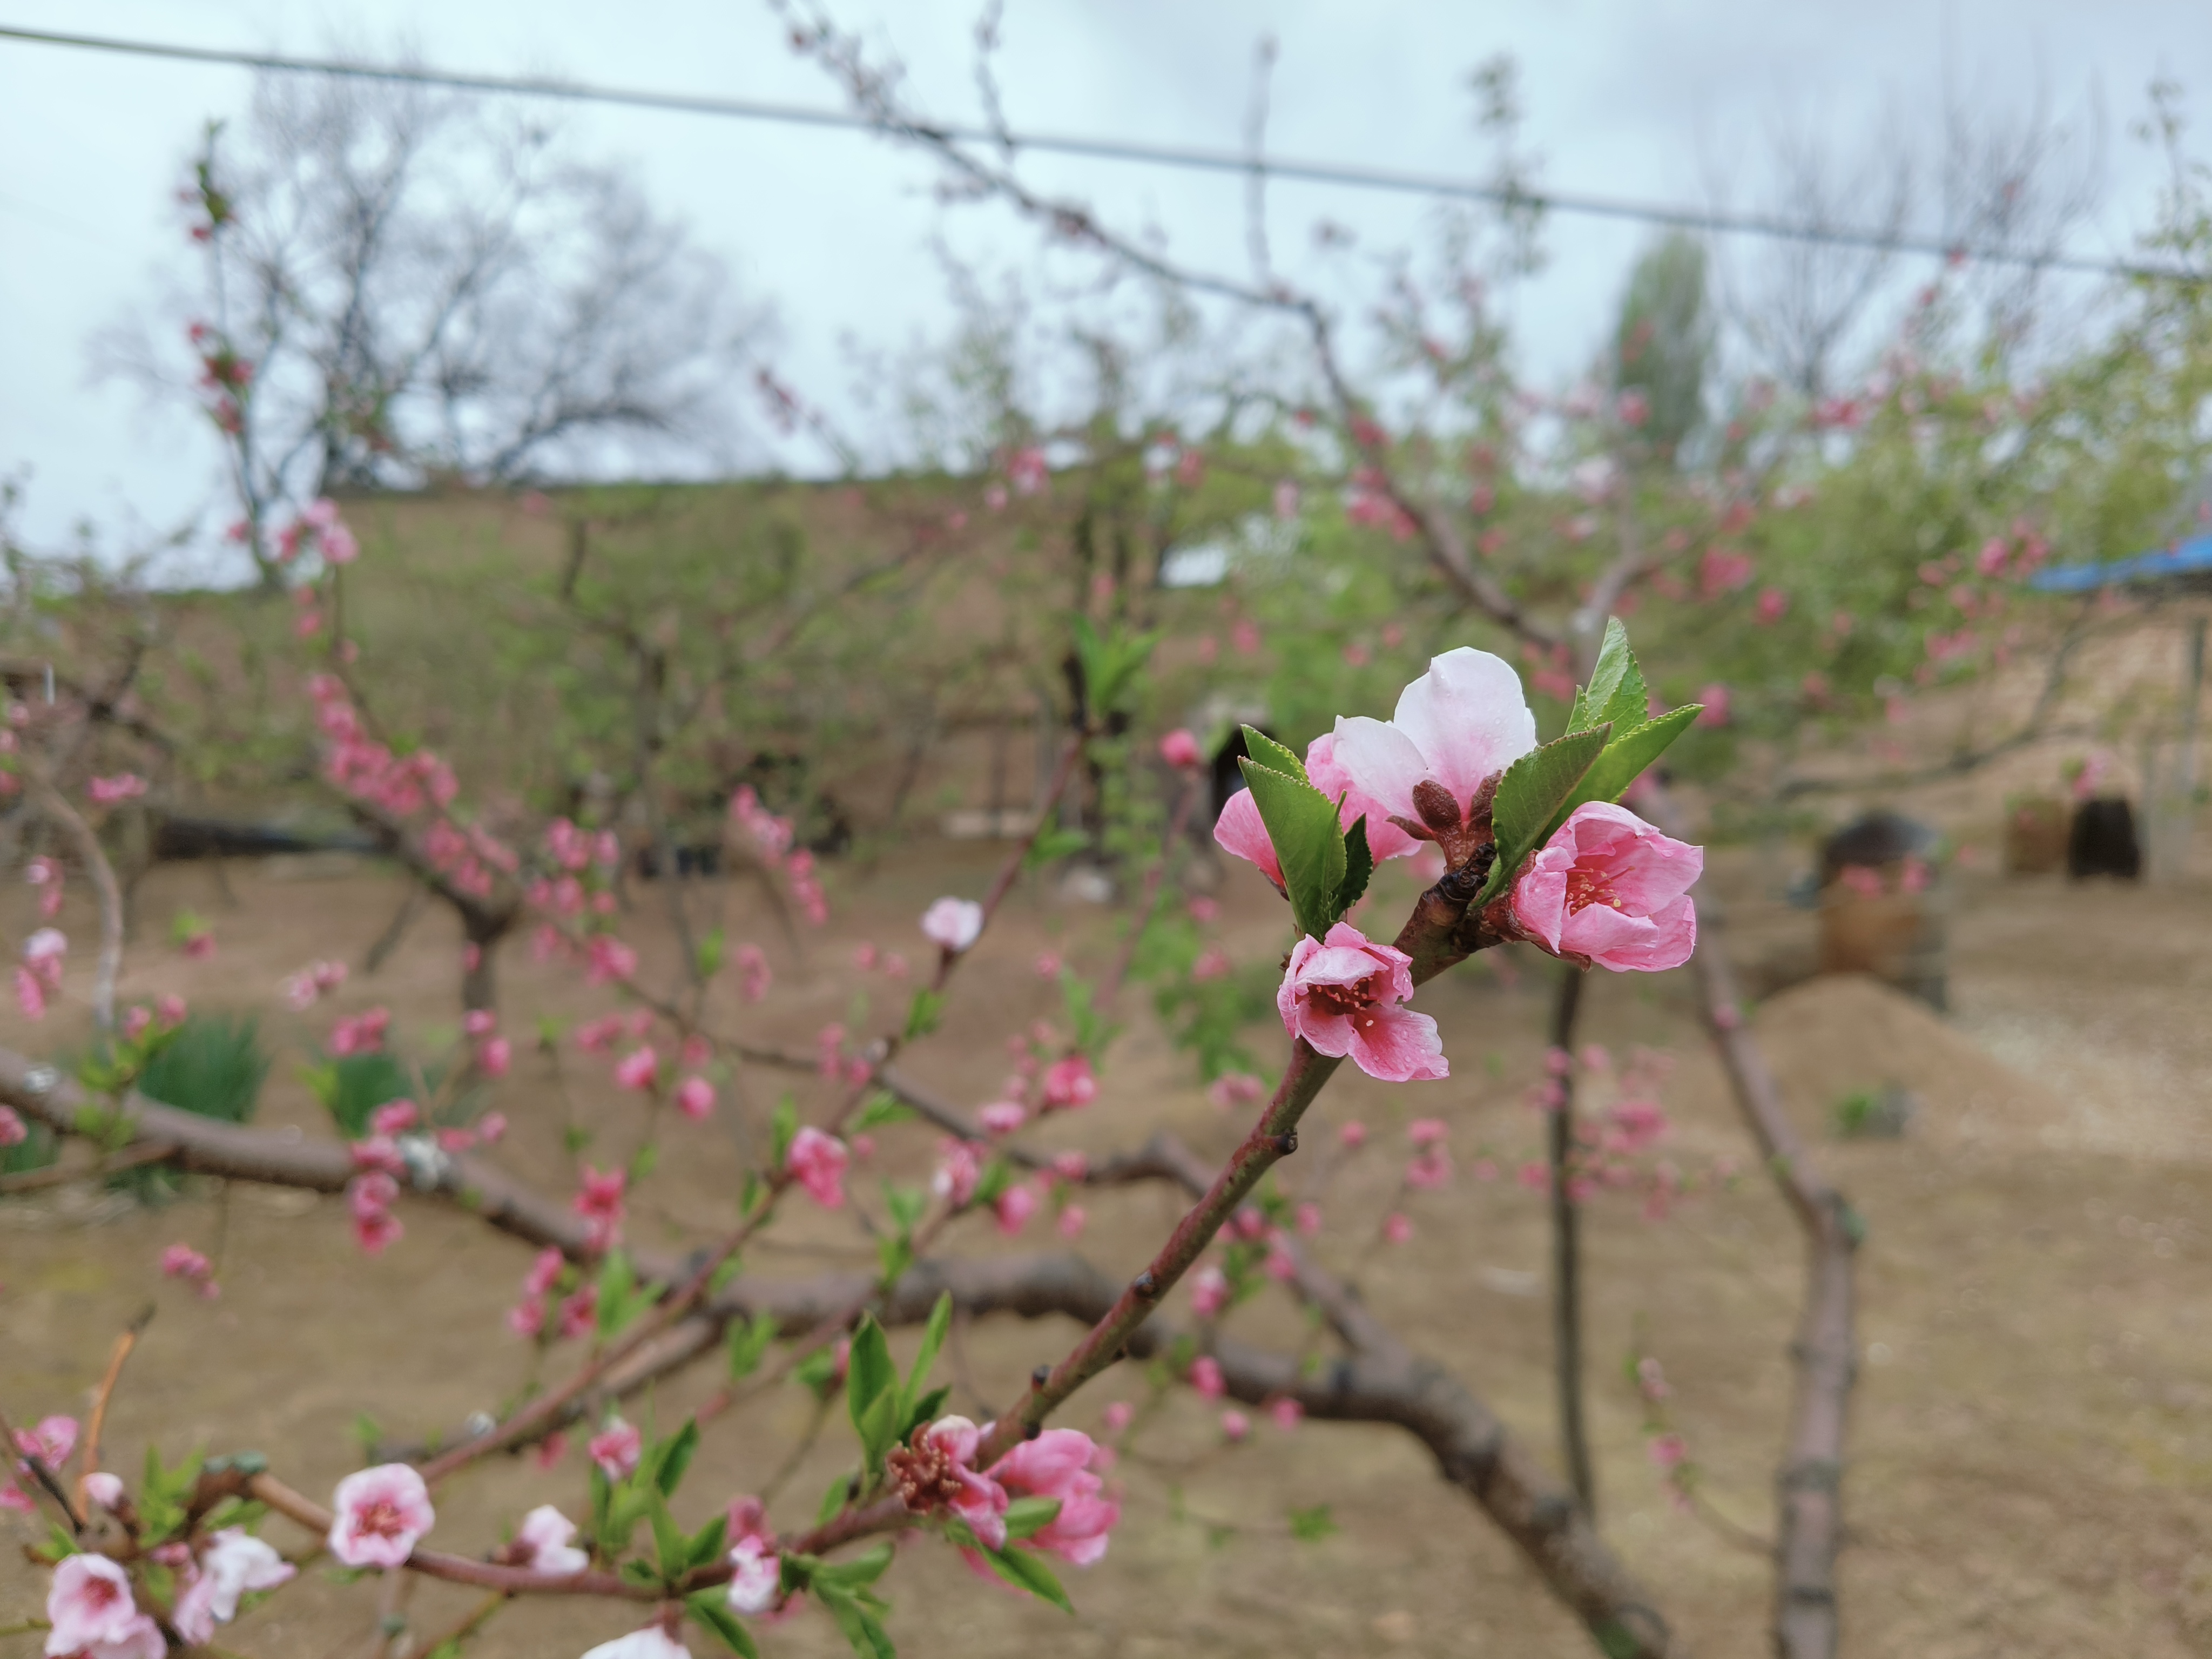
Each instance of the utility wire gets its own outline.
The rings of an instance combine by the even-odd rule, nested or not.
[[[2207,273],[2157,265],[1890,232],[1808,224],[1770,215],[1717,211],[1583,194],[1490,185],[1444,176],[1336,162],[1258,157],[1246,153],[1070,135],[1023,133],[956,125],[887,123],[866,115],[769,101],[601,86],[536,77],[515,77],[195,46],[115,37],[73,34],[0,25],[0,40],[170,60],[433,87],[478,94],[614,106],[669,112],[890,134],[910,131],[925,137],[1101,160],[1287,179],[1356,189],[1476,201],[1500,207],[1635,222],[1714,234],[1749,235],[2077,273],[2198,283],[2212,280]]]

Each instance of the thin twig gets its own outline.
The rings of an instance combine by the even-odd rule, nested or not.
[[[155,1315],[156,1306],[149,1303],[118,1337],[92,1406],[81,1451],[81,1468],[77,1483],[77,1503],[81,1508],[88,1505],[87,1486],[90,1475],[99,1470],[101,1440],[106,1416],[123,1367],[142,1333]]]

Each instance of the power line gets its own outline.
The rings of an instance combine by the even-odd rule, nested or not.
[[[2093,275],[2203,283],[2206,274],[2168,267],[1874,230],[1806,224],[1769,215],[1723,212],[1570,192],[1499,186],[1455,178],[1346,163],[1258,156],[1232,151],[1070,135],[1018,133],[957,125],[917,124],[911,129],[924,137],[1092,159],[1300,181],[1355,189],[1482,202],[1490,205],[1640,222],[1711,234],[1741,234]],[[668,112],[888,134],[907,130],[862,114],[784,103],[602,86],[543,78],[506,76],[186,46],[115,37],[71,34],[0,25],[0,40],[177,61],[426,86],[478,94],[605,105]]]

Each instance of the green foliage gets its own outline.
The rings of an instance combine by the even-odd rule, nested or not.
[[[414,1097],[416,1085],[404,1066],[390,1052],[379,1051],[326,1058],[303,1067],[302,1079],[346,1139],[360,1139],[368,1135],[370,1117],[376,1108],[392,1101]]]
[[[1340,1529],[1334,1519],[1330,1506],[1321,1504],[1305,1508],[1293,1508],[1288,1511],[1288,1520],[1292,1537],[1301,1541],[1319,1541],[1336,1534]]]
[[[1541,844],[1561,803],[1570,797],[1604,748],[1612,726],[1602,724],[1565,735],[1528,753],[1507,768],[1500,779],[1492,813],[1498,854],[1477,903],[1486,902],[1509,884],[1527,857]]]
[[[1349,860],[1334,803],[1307,781],[1301,765],[1295,773],[1278,771],[1248,756],[1239,763],[1280,864],[1296,925],[1302,933],[1321,939],[1340,913],[1335,902],[1345,886]],[[1248,727],[1247,744],[1256,754],[1267,740]]]
[[[1617,325],[1613,349],[1613,380],[1619,390],[1642,392],[1649,407],[1640,434],[1663,459],[1671,459],[1702,421],[1706,379],[1715,354],[1717,331],[1707,294],[1706,258],[1702,243],[1685,232],[1669,232],[1640,257],[1632,273]]]
[[[1160,635],[1157,633],[1134,633],[1116,623],[1102,630],[1086,617],[1079,615],[1073,619],[1073,630],[1086,701],[1094,717],[1123,710],[1135,694],[1139,679]]]
[[[780,1325],[773,1314],[764,1310],[755,1314],[750,1321],[731,1321],[727,1340],[729,1376],[732,1382],[739,1382],[755,1371],[778,1334]]]
[[[138,1078],[137,1089],[149,1098],[206,1117],[234,1123],[251,1121],[272,1060],[259,1042],[258,1021],[251,1015],[229,1016],[191,1014],[146,1063]]]
[[[627,1252],[618,1248],[610,1251],[602,1264],[598,1279],[595,1313],[598,1333],[602,1340],[611,1340],[660,1299],[666,1287],[658,1285],[640,1285]]]

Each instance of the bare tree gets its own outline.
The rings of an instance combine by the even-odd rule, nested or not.
[[[248,549],[266,583],[275,580],[270,519],[284,503],[340,488],[414,486],[440,476],[496,482],[597,472],[671,446],[710,444],[723,434],[721,392],[762,322],[733,302],[724,271],[677,222],[658,216],[629,173],[566,159],[554,130],[403,82],[264,76],[239,131],[212,125],[184,198],[206,258],[206,291],[191,302],[198,398],[225,436]],[[126,339],[112,343],[120,367],[177,387],[151,346]]]

